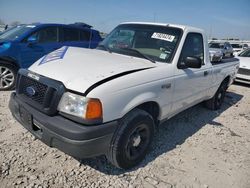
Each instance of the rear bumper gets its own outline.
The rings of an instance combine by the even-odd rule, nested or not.
[[[84,158],[96,156],[107,153],[111,140],[119,122],[115,121],[99,125],[92,126],[88,125],[83,125],[76,123],[61,116],[49,116],[33,108],[18,98],[15,93],[12,93],[10,98],[9,107],[12,113],[12,114],[19,123],[36,137],[49,146],[57,148],[66,153],[74,157],[79,158]]]

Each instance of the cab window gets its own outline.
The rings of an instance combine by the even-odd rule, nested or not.
[[[204,51],[203,38],[201,34],[197,33],[189,33],[187,36],[183,46],[181,54],[179,60],[178,64],[180,64],[184,62],[187,56],[188,57],[197,57],[201,59],[203,65],[204,63]]]

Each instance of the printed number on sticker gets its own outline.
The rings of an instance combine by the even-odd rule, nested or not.
[[[162,33],[155,33],[157,32],[153,33],[154,34],[150,37],[153,38],[163,40],[171,42],[174,40],[175,36]]]

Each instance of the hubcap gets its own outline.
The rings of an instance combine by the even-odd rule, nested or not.
[[[150,142],[150,131],[148,126],[144,124],[140,124],[133,130],[128,138],[127,145],[126,143],[125,150],[126,156],[127,156],[129,160],[135,160],[143,154],[147,148]]]
[[[133,144],[131,144],[135,147],[138,147],[141,141],[141,136],[140,135],[136,135],[133,139]]]
[[[12,86],[14,82],[14,75],[13,71],[8,68],[4,66],[0,66],[0,89],[7,88]]]
[[[219,101],[220,100],[222,96],[222,93],[219,93],[218,96]]]

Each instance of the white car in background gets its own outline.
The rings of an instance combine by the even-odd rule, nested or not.
[[[248,45],[246,44],[232,43],[231,44],[232,48],[233,46],[233,52],[235,56],[239,54],[244,50],[248,48]]]
[[[243,45],[241,44],[235,43],[231,43],[231,45],[233,48],[234,55],[238,54],[239,53],[243,50]]]
[[[248,48],[246,49],[237,56],[237,57],[240,61],[240,67],[236,76],[236,81],[245,83],[250,84],[250,48]]]

